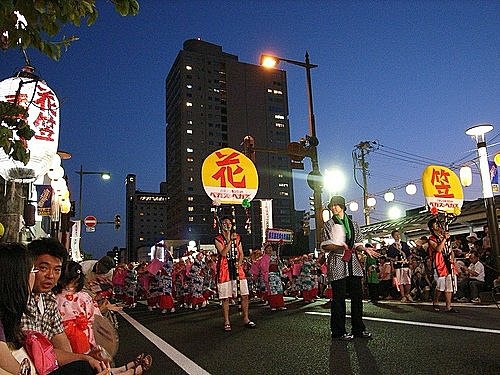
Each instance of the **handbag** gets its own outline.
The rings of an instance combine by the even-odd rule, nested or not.
[[[39,375],[46,375],[57,369],[59,367],[53,345],[48,338],[41,333],[32,330],[24,331],[25,335],[25,344],[24,344],[26,351],[34,364],[36,370]]]

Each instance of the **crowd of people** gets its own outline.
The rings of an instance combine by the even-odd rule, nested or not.
[[[334,216],[325,225],[320,253],[283,258],[279,243],[266,243],[261,247],[250,250],[249,256],[244,257],[239,235],[233,232],[231,218],[222,218],[222,231],[215,239],[216,252],[194,252],[176,260],[165,250],[164,258],[141,263],[115,264],[112,258],[104,257],[88,266],[67,259],[68,251],[54,238],[35,239],[27,247],[18,243],[0,244],[0,288],[19,292],[0,294],[0,374],[135,374],[139,375],[151,368],[152,356],[142,353],[124,366],[113,367],[112,355],[95,340],[93,327],[95,320],[104,316],[116,325],[113,312],[123,307],[134,308],[141,300],[151,312],[156,309],[162,314],[173,313],[180,308],[197,310],[205,308],[210,302],[221,303],[225,331],[231,331],[230,305],[239,301],[244,327],[255,328],[256,324],[250,319],[248,307],[250,300],[259,300],[272,311],[286,310],[285,295],[309,303],[320,297],[331,299],[332,316],[331,320],[332,338],[349,340],[355,337],[372,338],[362,321],[362,299],[366,298],[375,303],[381,300],[398,300],[405,304],[420,301],[432,302],[436,311],[457,312],[451,305],[452,301],[480,303],[480,292],[496,287],[500,282],[491,252],[487,229],[481,239],[475,234],[451,237],[437,219],[429,221],[429,235],[412,242],[403,241],[398,230],[392,230],[390,244],[381,243],[377,246],[359,241],[359,227],[343,214],[345,202],[342,197],[333,197],[330,206]],[[345,326],[345,298],[351,298],[352,333],[347,333]],[[39,361],[41,346],[45,351],[42,356],[50,360]],[[444,295],[444,309],[439,305]]]
[[[207,252],[192,253],[174,261],[167,251],[167,258],[162,262],[118,264],[112,277],[112,285],[104,289],[114,290],[114,297],[128,307],[134,307],[138,301],[145,301],[151,311],[156,309],[163,314],[174,313],[179,307],[197,310],[207,306],[209,301],[219,301],[217,276],[218,254]],[[393,240],[389,246],[383,243],[370,253],[364,250],[375,247],[368,243],[358,255],[363,269],[362,291],[363,297],[375,302],[382,300],[398,300],[402,302],[433,301],[437,284],[434,275],[433,259],[429,247],[429,236],[424,236],[413,242],[402,241],[399,231],[394,230],[391,235]],[[286,309],[283,297],[301,298],[305,302],[311,302],[319,298],[331,298],[332,292],[327,276],[325,253],[321,252],[315,257],[313,253],[289,257],[281,257],[279,244],[265,243],[262,248],[251,249],[249,255],[242,260],[242,272],[247,284],[250,299],[262,301],[273,311]],[[481,291],[491,290],[496,274],[490,251],[484,248],[475,234],[467,237],[453,236],[450,246],[454,255],[456,282],[453,300],[463,302],[480,302],[479,295]]]
[[[68,252],[56,238],[43,238],[32,241],[27,247],[19,243],[0,243],[0,287],[3,291],[0,295],[0,374],[8,374],[71,375],[75,374],[122,375],[140,375],[152,366],[152,356],[142,353],[128,363],[121,366],[113,366],[113,361],[95,341],[92,324],[94,320],[101,312],[97,303],[85,290],[88,286],[81,264],[67,260]]]

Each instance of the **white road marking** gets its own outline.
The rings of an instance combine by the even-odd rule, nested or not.
[[[450,325],[421,322],[410,321],[402,320],[388,319],[372,317],[367,317],[363,316],[363,320],[367,320],[385,322],[391,323],[412,325],[429,327],[469,331],[487,333],[500,334],[500,330],[488,329],[475,327],[457,326]],[[330,313],[314,312],[306,312],[306,314],[315,315],[330,316]],[[345,316],[348,318],[351,318],[350,314]]]
[[[171,359],[189,375],[210,375],[210,373],[205,370],[188,358],[166,342],[123,311],[119,311],[122,317],[126,320],[143,335]]]

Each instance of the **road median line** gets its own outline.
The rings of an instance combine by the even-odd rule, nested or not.
[[[500,334],[500,330],[481,328],[476,327],[456,326],[451,325],[411,321],[391,319],[380,318],[363,316],[363,320],[367,320],[392,323],[410,325],[449,329],[468,331],[486,333]],[[313,315],[330,316],[330,313],[324,312],[305,312],[305,314]],[[345,316],[350,319],[351,318],[350,314]]]
[[[125,312],[121,311],[117,312],[144,336],[188,374],[191,375],[210,375],[210,373],[205,370],[177,350],[158,336],[138,322]]]

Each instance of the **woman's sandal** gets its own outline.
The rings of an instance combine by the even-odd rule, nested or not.
[[[133,367],[131,365],[130,369],[126,363],[125,365],[125,369],[128,370],[133,368],[134,369],[134,374],[136,374],[136,369],[141,365],[142,373],[148,371],[151,367],[153,360],[151,355],[142,353],[136,357],[133,361]]]
[[[151,355],[142,353],[134,360],[135,367],[134,370],[139,366],[141,366],[142,370],[142,372],[144,372],[148,371],[151,367],[153,360]],[[135,370],[134,373],[135,375]]]
[[[224,331],[228,332],[231,331],[231,325],[229,323],[225,323],[227,324],[224,324]]]

